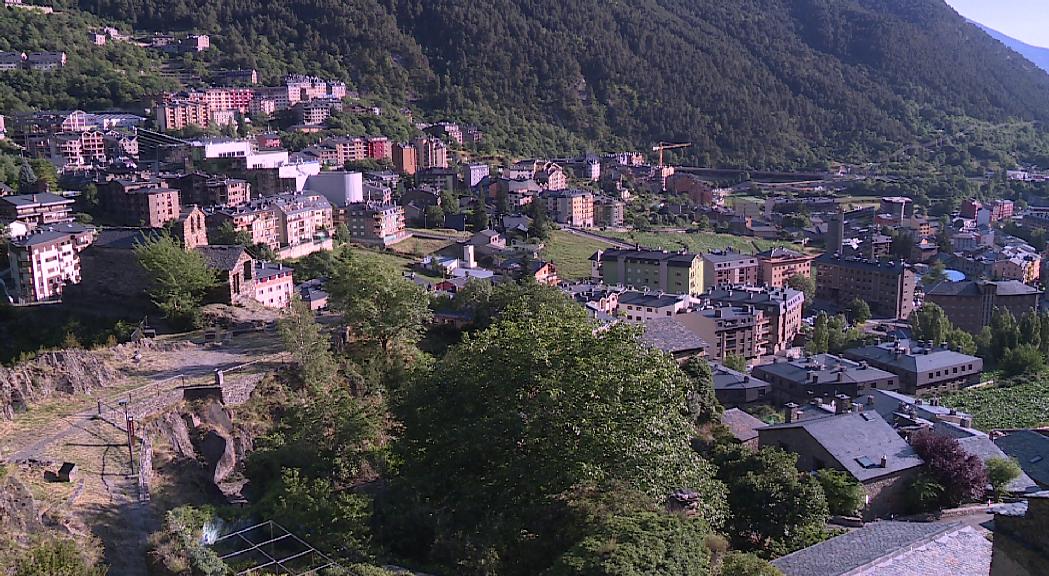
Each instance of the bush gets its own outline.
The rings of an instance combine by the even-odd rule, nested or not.
[[[943,436],[931,431],[922,431],[911,435],[911,445],[927,465],[927,471],[932,481],[942,487],[937,504],[941,507],[947,508],[956,507],[964,502],[981,499],[984,494],[987,483],[987,475],[982,461],[976,456],[968,454],[954,438]]]
[[[908,488],[907,496],[908,508],[914,512],[928,512],[937,509],[939,503],[942,497],[945,488],[940,484],[928,473],[922,472],[916,478]]]
[[[1000,364],[1001,369],[1006,376],[1015,376],[1023,374],[1028,374],[1040,372],[1045,368],[1045,358],[1041,352],[1036,346],[1029,344],[1025,344],[1006,350]]]
[[[829,510],[832,515],[850,516],[854,515],[862,508],[864,501],[864,493],[862,487],[851,476],[844,472],[831,469],[823,469],[818,472],[816,477],[822,487],[827,500]]]
[[[14,572],[15,576],[103,576],[107,573],[105,568],[88,562],[74,542],[70,540],[60,540],[56,539],[43,542],[31,548],[19,562]]]
[[[726,556],[720,572],[721,576],[782,576],[782,572],[768,562],[753,555],[736,552],[732,552]]]
[[[1004,494],[1009,483],[1021,476],[1022,470],[1016,459],[999,457],[989,459],[985,464],[988,480],[991,485],[996,497],[1001,498]]]

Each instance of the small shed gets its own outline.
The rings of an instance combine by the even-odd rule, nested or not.
[[[73,482],[76,478],[78,469],[76,463],[64,462],[60,468],[57,475],[60,482]]]

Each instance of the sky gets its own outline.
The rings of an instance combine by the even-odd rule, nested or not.
[[[1036,46],[1049,47],[1049,1],[1045,0],[947,0],[947,3],[963,16],[1023,42]]]

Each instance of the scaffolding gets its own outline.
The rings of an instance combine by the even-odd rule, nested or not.
[[[337,573],[342,573],[343,567],[329,557],[314,548],[306,542],[275,522],[265,521],[217,538],[211,545],[212,550],[217,553],[222,561],[233,570],[236,576],[259,575],[269,575],[309,576],[326,574],[330,570]]]

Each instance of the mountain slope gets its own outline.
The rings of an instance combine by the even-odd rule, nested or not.
[[[1049,76],[967,22],[940,0],[636,0],[628,3],[599,0],[348,0],[332,2],[321,0],[80,0],[81,8],[150,29],[195,29],[210,32],[221,51],[220,65],[253,65],[270,78],[291,70],[341,75],[363,89],[394,99],[413,96],[423,108],[487,126],[496,145],[523,153],[574,151],[585,145],[629,144],[640,147],[657,140],[687,140],[696,144],[687,153],[694,162],[762,167],[808,165],[831,159],[866,160],[922,138],[947,124],[948,117],[966,116],[995,123],[1014,119],[1049,123]]]
[[[1049,73],[1049,48],[1034,46],[1023,42],[976,22],[970,22],[981,29],[993,38],[999,41],[1007,47],[1020,54],[1043,70]]]

